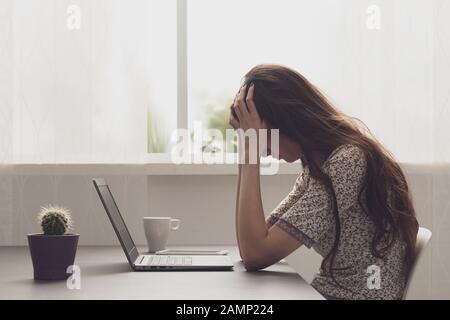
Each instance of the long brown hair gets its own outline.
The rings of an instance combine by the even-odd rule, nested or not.
[[[313,152],[328,157],[339,145],[350,144],[358,147],[364,152],[367,162],[366,176],[358,197],[361,206],[374,224],[375,232],[371,246],[372,255],[381,258],[399,237],[406,243],[405,261],[406,273],[414,260],[414,252],[418,225],[407,182],[401,168],[394,158],[358,119],[347,116],[332,105],[320,91],[298,72],[280,65],[264,64],[252,68],[245,76],[244,81],[248,84],[255,83],[254,100],[260,117],[269,122],[271,126],[299,144],[302,151],[302,165],[308,167],[311,175],[324,183],[327,188],[331,191],[335,221],[335,240],[331,250],[321,263],[324,270],[325,262],[329,263],[328,272],[335,281],[332,270],[340,239],[340,222],[335,194],[330,179],[312,158]],[[365,198],[361,196],[365,193]]]

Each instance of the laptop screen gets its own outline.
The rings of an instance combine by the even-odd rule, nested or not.
[[[115,231],[118,237],[122,247],[131,266],[133,266],[139,254],[135,245],[122,217],[108,186],[103,179],[94,179],[93,181],[104,207],[109,217]]]

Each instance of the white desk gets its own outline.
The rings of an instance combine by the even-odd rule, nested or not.
[[[215,272],[211,271],[169,272],[132,272],[120,247],[78,247],[76,263],[81,269],[81,289],[68,290],[65,281],[51,282],[39,282],[33,280],[32,265],[28,247],[0,247],[0,299],[176,299],[204,299],[221,299],[225,300],[236,299],[322,299],[324,298],[307,283],[285,263],[279,263],[262,271],[254,272],[246,272],[239,260],[237,248],[233,247],[220,247],[230,251],[230,256],[235,263],[234,271]]]

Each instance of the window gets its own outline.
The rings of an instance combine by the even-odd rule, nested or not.
[[[102,1],[98,0],[72,5],[59,1],[31,1],[20,0],[7,2],[1,17],[2,24],[0,38],[4,57],[0,66],[2,86],[0,100],[2,128],[1,137],[8,137],[1,142],[2,162],[13,163],[125,163],[148,162],[147,151],[160,152],[166,149],[171,132],[176,128],[177,101],[176,0]],[[152,140],[146,140],[150,131]]]
[[[317,78],[329,79],[334,73],[336,59],[330,59],[331,53],[339,40],[329,36],[330,31],[336,28],[340,21],[336,16],[340,10],[341,3],[325,1],[271,1],[251,0],[241,1],[235,0],[221,1],[193,0],[188,2],[188,88],[189,123],[192,128],[194,121],[201,121],[205,128],[227,128],[229,107],[245,73],[258,63],[281,63],[297,69],[308,75],[313,75]],[[315,32],[310,31],[312,24],[317,26]],[[318,15],[323,23],[316,24]],[[328,39],[322,42],[318,39]]]
[[[177,39],[176,0],[158,0],[152,2],[148,21],[149,25],[149,45],[150,47],[148,60],[149,64],[148,71],[149,81],[149,103],[147,111],[147,151],[150,153],[165,153],[169,152],[171,134],[177,127],[177,56]]]
[[[205,128],[212,127],[222,128],[226,125],[227,111],[242,78],[249,69],[258,63],[277,63],[286,65],[299,71],[320,88],[339,109],[364,121],[372,131],[401,161],[414,162],[427,162],[433,159],[432,55],[431,31],[432,6],[424,1],[393,1],[372,6],[360,1],[338,1],[326,0],[314,1],[284,0],[280,1],[266,0],[227,1],[189,0],[188,5],[188,47],[189,125],[193,125],[194,121],[201,121]]]
[[[260,63],[280,63],[298,70],[321,89],[339,109],[364,121],[378,138],[403,162],[449,161],[450,153],[446,147],[448,102],[446,85],[448,73],[446,52],[450,46],[444,33],[449,24],[445,18],[446,3],[415,0],[375,1],[370,5],[362,1],[304,0],[156,0],[116,1],[96,0],[70,6],[63,2],[18,0],[2,3],[0,38],[2,44],[0,70],[0,135],[1,163],[143,163],[161,160],[155,155],[170,153],[172,132],[177,128],[186,128],[192,131],[196,122],[204,128],[224,130],[228,127],[228,109],[244,75],[253,66]],[[224,145],[208,136],[202,148],[203,152],[217,152]]]

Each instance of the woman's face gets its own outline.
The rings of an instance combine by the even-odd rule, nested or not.
[[[267,140],[268,144],[267,149],[267,154],[272,156],[275,158],[284,160],[290,163],[300,159],[301,151],[299,144],[294,141],[285,135],[279,132],[278,151],[278,157],[274,152],[272,155],[272,146],[274,146],[271,140],[271,135],[269,129]]]

